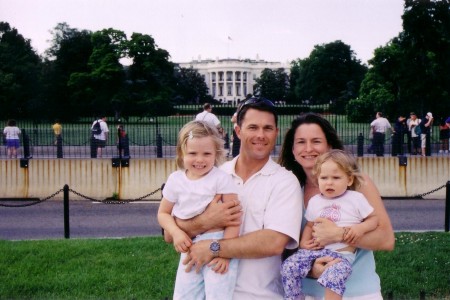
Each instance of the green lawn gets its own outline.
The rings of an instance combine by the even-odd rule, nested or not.
[[[0,299],[164,299],[171,296],[178,257],[171,245],[167,245],[158,236],[120,239],[85,239],[26,241],[0,241]],[[430,232],[426,233],[396,233],[396,249],[392,252],[376,252],[377,270],[381,278],[383,295],[392,295],[394,299],[418,299],[421,292],[425,293],[426,299],[450,299],[450,234],[442,232]]]

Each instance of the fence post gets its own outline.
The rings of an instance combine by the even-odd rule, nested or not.
[[[122,159],[123,141],[122,143],[122,130],[120,126],[122,125],[119,125],[117,129],[118,133],[117,131],[118,137],[118,147],[119,155],[119,159]]]
[[[358,157],[362,157],[363,155],[364,142],[364,138],[362,133],[359,133],[358,137],[357,138],[357,155]]]
[[[157,133],[156,140],[157,149],[156,150],[157,154],[157,158],[161,158],[163,157],[162,148],[162,137],[160,133]]]
[[[63,152],[62,141],[62,137],[60,133],[58,136],[57,134],[56,140],[57,154],[57,158],[63,158]]]
[[[64,195],[64,237],[67,239],[71,238],[70,237],[70,231],[69,212],[69,186],[66,184],[63,189]]]
[[[28,134],[27,134],[25,129],[23,129],[22,132],[22,141],[24,153],[23,156],[25,158],[29,158],[31,157],[30,152],[30,147],[29,138]]]
[[[90,140],[90,154],[91,158],[97,158],[97,143],[95,138],[93,134],[92,133]]]
[[[449,232],[450,222],[450,185],[450,181],[447,181],[446,186],[446,193],[445,212],[445,232]]]

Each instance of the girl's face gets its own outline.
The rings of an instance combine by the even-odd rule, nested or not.
[[[322,195],[328,198],[334,198],[344,194],[348,187],[352,185],[353,181],[353,177],[349,177],[333,160],[328,160],[323,163],[321,167],[320,174],[318,174],[318,179],[319,189]]]
[[[326,139],[325,135],[320,126],[316,124],[301,124],[296,130],[294,136],[294,142],[292,151],[296,161],[302,166],[304,170],[312,170],[316,161],[317,157],[324,153],[328,152],[331,148],[328,143]]]
[[[195,180],[200,178],[207,174],[214,166],[216,157],[216,148],[212,137],[201,137],[199,138],[187,139],[186,147],[183,159],[184,167],[186,171],[186,174],[189,179]]]

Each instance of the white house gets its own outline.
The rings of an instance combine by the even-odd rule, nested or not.
[[[267,62],[258,58],[256,60],[248,59],[218,59],[214,60],[210,59],[201,60],[200,58],[187,63],[179,63],[178,66],[185,68],[192,68],[198,71],[203,77],[209,90],[209,94],[215,99],[223,103],[231,103],[235,104],[244,99],[249,94],[253,94],[255,81],[260,76],[262,71],[266,68],[276,70],[282,67],[288,75],[290,71],[290,67],[288,63],[284,64],[279,62]]]

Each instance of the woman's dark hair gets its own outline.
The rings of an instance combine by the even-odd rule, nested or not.
[[[279,164],[283,166],[287,169],[293,172],[303,187],[306,181],[306,175],[301,165],[296,161],[292,151],[294,142],[294,137],[296,129],[301,125],[306,124],[317,124],[321,128],[325,135],[327,142],[332,149],[336,149],[345,150],[342,142],[338,136],[336,131],[328,121],[318,114],[314,113],[305,113],[293,120],[291,126],[286,133],[279,158]]]
[[[7,126],[16,126],[16,121],[14,119],[10,119],[9,121],[8,119]]]

